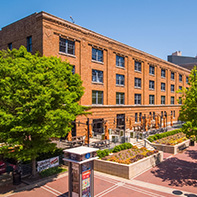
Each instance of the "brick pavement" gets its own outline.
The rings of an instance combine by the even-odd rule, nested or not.
[[[156,167],[149,170],[145,172],[131,180],[129,180],[97,172],[95,172],[95,197],[114,197],[119,196],[130,197],[128,196],[137,197],[168,197],[175,196],[175,192],[179,196],[197,197],[197,146],[193,147],[190,147],[186,150],[176,155],[165,154],[166,160],[162,163]],[[53,196],[66,197],[68,190],[68,178],[66,173],[64,175],[51,182],[45,183],[32,189],[26,190],[8,195],[8,194],[3,196],[24,197],[35,197],[48,197]]]

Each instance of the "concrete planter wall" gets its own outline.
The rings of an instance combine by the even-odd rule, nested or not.
[[[159,152],[152,155],[148,157],[142,159],[129,165],[108,161],[97,159],[94,162],[94,169],[98,171],[113,175],[121,177],[128,179],[130,179],[135,176],[139,174],[145,170],[155,166],[161,162],[163,161],[163,152],[159,151]]]
[[[153,146],[157,148],[157,150],[162,151],[167,153],[176,154],[182,150],[187,147],[189,147],[190,141],[191,140],[187,140],[183,142],[173,146],[172,145],[168,145],[160,144],[151,143]]]

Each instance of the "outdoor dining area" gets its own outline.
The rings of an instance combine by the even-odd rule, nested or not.
[[[57,147],[62,148],[72,148],[78,146],[83,146],[85,145],[89,147],[100,148],[98,149],[110,148],[117,145],[118,144],[126,142],[130,142],[131,137],[132,138],[137,140],[140,139],[144,139],[148,137],[150,135],[158,133],[165,132],[169,126],[172,127],[173,125],[173,118],[171,114],[170,117],[170,125],[168,125],[167,119],[167,115],[162,117],[159,114],[154,117],[150,115],[147,116],[145,115],[138,118],[137,122],[132,122],[132,117],[128,118],[128,120],[127,129],[125,124],[119,125],[115,127],[117,128],[110,128],[108,120],[103,121],[103,129],[102,133],[97,134],[93,129],[93,125],[89,123],[89,118],[86,123],[85,130],[85,135],[77,136],[72,136],[72,131],[69,132],[66,139],[61,140],[57,139],[52,139],[52,143],[53,142],[57,143]]]

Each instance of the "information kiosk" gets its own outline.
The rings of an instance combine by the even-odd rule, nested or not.
[[[69,197],[93,197],[94,195],[94,164],[93,160],[98,157],[96,157],[96,151],[100,149],[98,149],[81,146],[81,147],[74,148],[66,150],[64,150],[64,158],[63,160],[68,162],[69,164],[69,175],[68,179],[69,189]]]

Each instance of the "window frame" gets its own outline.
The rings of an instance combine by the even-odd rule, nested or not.
[[[125,58],[123,56],[117,55],[116,56],[116,66],[118,67],[125,68]],[[121,60],[122,60],[122,61],[121,62]]]
[[[116,85],[121,86],[125,86],[125,75],[117,74],[116,75]],[[121,83],[122,81],[123,83],[124,84]],[[122,79],[121,80],[121,78],[122,78]],[[117,84],[117,82],[118,82],[118,83]]]
[[[92,82],[95,83],[103,83],[103,75],[103,71],[94,69],[92,69]],[[98,79],[102,79],[101,81]],[[94,75],[95,72],[95,77]]]
[[[92,105],[103,105],[103,95],[103,91],[93,90],[92,91]],[[96,102],[94,104],[93,101],[93,93],[97,93],[95,95]],[[100,92],[102,96],[101,100],[102,98],[101,102],[102,101],[100,104],[99,102],[99,94]]]
[[[32,52],[32,36],[28,36],[26,39],[27,43],[27,50],[28,52]]]
[[[154,105],[155,103],[155,95],[149,95],[149,105]]]
[[[96,48],[92,47],[92,61],[100,62],[103,63],[103,50]],[[94,53],[95,51],[95,54]],[[102,54],[99,54],[100,53]],[[94,57],[95,56],[95,59]]]
[[[141,105],[142,101],[141,98],[141,94],[136,94],[135,93],[134,98],[135,105]]]
[[[171,102],[169,103],[174,104],[175,104],[175,100],[174,96],[171,96]],[[173,102],[172,103],[172,101],[173,101]]]
[[[166,70],[165,69],[161,69],[161,76],[162,78],[166,78]],[[164,75],[163,76],[163,74],[164,74]]]
[[[155,75],[155,66],[149,65],[149,74],[151,75]]]
[[[135,77],[134,80],[134,87],[137,88],[141,88],[141,78]]]
[[[174,92],[175,91],[175,85],[174,84],[171,84],[171,92]],[[174,87],[172,88],[172,87]],[[172,89],[173,89],[173,90]]]
[[[59,39],[59,51],[60,53],[64,53],[72,56],[75,56],[75,41],[71,40],[72,39],[67,39],[60,36]],[[64,47],[64,51],[63,49]]]
[[[166,88],[165,83],[161,82],[161,91],[166,91]],[[164,85],[164,86],[163,87],[163,85]]]
[[[171,80],[174,80],[175,78],[175,73],[171,71]],[[172,76],[173,76],[173,77],[172,78]]]
[[[163,95],[161,96],[161,105],[165,105],[165,96],[163,96]],[[162,98],[164,98],[162,99]],[[164,100],[163,100],[164,99]],[[164,102],[163,102],[164,101]]]
[[[151,80],[149,80],[149,90],[155,90],[155,81]]]
[[[138,72],[142,72],[142,65],[140,61],[135,60],[134,69],[134,70]]]
[[[124,105],[125,103],[125,93],[121,92],[116,92],[116,105]],[[123,96],[123,97],[122,98],[122,96]],[[118,97],[118,98],[117,99],[117,97]],[[118,102],[117,103],[117,101],[118,101]],[[123,101],[123,102],[122,103],[122,101]]]

